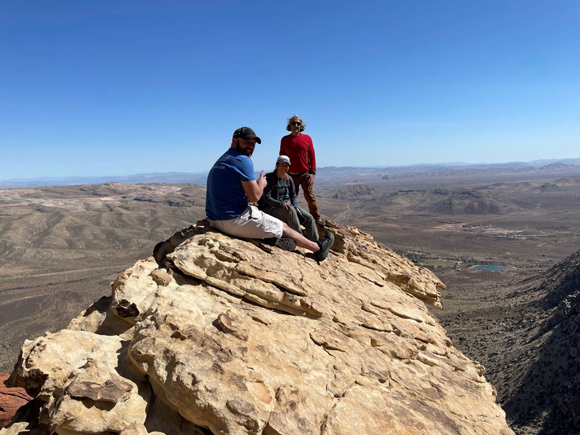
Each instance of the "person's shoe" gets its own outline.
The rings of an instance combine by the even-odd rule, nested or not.
[[[293,239],[284,237],[276,240],[275,245],[276,246],[284,250],[290,251],[294,251],[295,250],[297,245],[295,241]]]
[[[267,245],[271,246],[275,246],[278,239],[279,238],[273,237],[269,238],[261,239],[263,240],[261,241]]]
[[[328,256],[329,251],[334,243],[334,234],[331,232],[327,232],[323,239],[316,242],[320,249],[314,254],[316,259],[319,261],[324,261]]]
[[[321,227],[325,227],[327,223],[325,219],[321,218],[320,218],[316,220],[316,224]]]
[[[155,260],[159,266],[165,266],[166,256],[170,253],[174,251],[174,248],[168,240],[163,242],[159,242],[154,248],[153,253]]]

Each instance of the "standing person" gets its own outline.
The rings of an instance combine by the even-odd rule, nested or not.
[[[288,156],[292,162],[289,173],[293,180],[296,187],[297,196],[301,185],[310,212],[318,225],[325,226],[326,222],[321,217],[314,192],[314,182],[316,171],[316,162],[315,153],[311,137],[303,132],[306,126],[303,122],[301,117],[296,114],[287,119],[287,125],[286,130],[292,132],[288,135],[284,136],[281,140],[280,150],[279,154]]]
[[[292,179],[288,174],[291,162],[288,156],[281,155],[277,158],[275,171],[265,175],[267,183],[260,201],[260,207],[264,212],[281,220],[293,229],[302,234],[301,225],[304,225],[306,237],[312,241],[317,241],[319,237],[317,226],[312,215],[298,205],[294,183]]]
[[[230,147],[216,162],[208,174],[206,198],[206,214],[211,226],[223,232],[236,237],[261,239],[274,237],[292,240],[294,245],[280,246],[288,250],[293,250],[296,245],[314,252],[316,258],[321,261],[327,258],[329,250],[334,242],[334,235],[328,232],[323,239],[315,242],[309,240],[280,220],[264,213],[256,207],[248,204],[259,200],[267,183],[262,170],[260,176],[256,179],[251,159],[256,143],[260,144],[261,140],[250,127],[242,127],[235,130]]]

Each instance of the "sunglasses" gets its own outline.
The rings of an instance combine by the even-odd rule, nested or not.
[[[301,122],[291,122],[290,124],[295,126],[299,126],[302,125]]]

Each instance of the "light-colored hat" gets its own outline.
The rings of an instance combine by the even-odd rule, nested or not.
[[[277,158],[276,163],[276,164],[283,163],[287,163],[290,165],[291,163],[289,157],[285,155],[281,155]]]

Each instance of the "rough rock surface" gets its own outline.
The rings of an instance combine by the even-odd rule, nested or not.
[[[330,226],[337,239],[327,260],[319,264],[311,254],[270,248],[215,232],[202,222],[175,235],[169,242],[156,246],[156,258],[165,268],[160,268],[154,258],[139,261],[115,280],[111,297],[102,299],[70,324],[69,328],[25,343],[17,366],[11,377],[12,384],[24,387],[42,404],[37,423],[59,434],[136,433],[262,435],[431,434],[513,434],[505,422],[505,414],[495,402],[495,389],[483,378],[484,368],[455,349],[442,328],[426,309],[424,302],[441,307],[439,291],[445,287],[429,270],[423,269],[373,241],[371,236],[351,227]],[[0,433],[18,433],[16,424]]]
[[[4,373],[0,373],[0,427],[6,426],[12,419],[17,409],[24,405],[32,399],[23,388],[7,388],[4,383],[8,378],[9,375]]]

